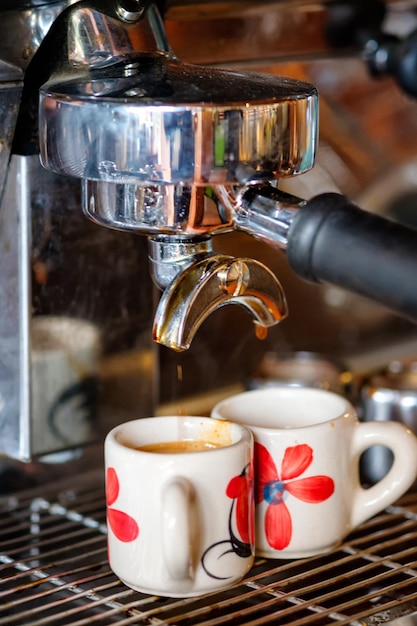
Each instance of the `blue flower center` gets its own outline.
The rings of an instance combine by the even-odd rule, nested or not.
[[[271,481],[264,485],[264,497],[265,501],[269,504],[276,505],[282,503],[287,495],[285,485],[282,481]]]

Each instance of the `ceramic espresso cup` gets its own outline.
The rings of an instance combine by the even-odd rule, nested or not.
[[[196,596],[227,587],[241,579],[253,565],[254,551],[253,437],[249,430],[239,425],[206,417],[178,416],[144,418],[128,422],[115,428],[107,435],[105,443],[106,487],[109,563],[116,575],[129,587],[146,593],[174,597]]]
[[[282,387],[245,392],[228,398],[216,405],[212,412],[212,417],[230,420],[250,428],[255,438],[255,500],[256,554],[271,558],[301,558],[326,552],[336,547],[351,530],[399,498],[415,480],[417,473],[417,438],[404,426],[395,422],[377,423],[360,423],[353,407],[343,396],[325,390]],[[363,489],[359,477],[359,462],[362,452],[376,444],[385,446],[393,452],[394,462],[388,474],[371,488]]]

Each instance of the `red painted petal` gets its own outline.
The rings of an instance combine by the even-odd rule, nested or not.
[[[284,502],[277,505],[271,505],[266,509],[264,524],[266,537],[269,545],[276,550],[281,550],[287,547],[291,541],[292,533],[292,522],[290,513]]]
[[[118,496],[119,492],[119,483],[116,471],[112,466],[107,469],[106,484],[106,501],[108,506],[111,506],[116,500]]]
[[[129,542],[135,540],[139,534],[139,527],[135,520],[127,514],[118,510],[109,508],[107,511],[108,522],[113,532],[118,539],[123,542]]]
[[[253,481],[247,474],[234,477],[229,483],[226,490],[226,495],[231,498],[236,499],[236,524],[241,540],[246,543],[253,543],[254,533],[253,523],[254,515],[254,507],[252,489],[253,491]]]
[[[236,476],[231,479],[226,489],[226,495],[231,498],[238,498],[247,492],[248,486],[248,478],[244,475],[242,476]]]
[[[329,476],[315,476],[285,483],[286,490],[296,497],[305,502],[310,503],[319,503],[329,498],[334,493],[334,482]]]
[[[281,480],[285,481],[290,480],[299,476],[309,467],[313,459],[313,451],[311,447],[306,444],[301,444],[295,446],[286,448],[282,464],[282,473]]]
[[[272,457],[266,448],[262,444],[255,442],[254,459],[255,457],[255,502],[258,503],[265,499],[263,491],[265,484],[270,482],[279,480],[277,469]]]
[[[250,511],[250,502],[249,493],[247,489],[246,493],[242,493],[242,495],[237,499],[236,504],[236,521],[237,527],[241,540],[245,543],[251,543],[251,537],[252,533],[251,530],[252,524],[250,516],[254,512]]]

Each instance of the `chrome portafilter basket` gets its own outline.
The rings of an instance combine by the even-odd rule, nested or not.
[[[91,70],[86,78],[75,77],[61,81],[52,80],[43,87],[41,94],[41,113],[42,161],[47,168],[84,179],[86,209],[95,220],[103,224],[153,233],[165,230],[174,233],[205,234],[231,225],[230,216],[210,215],[212,206],[204,206],[202,200],[211,194],[198,194],[198,187],[241,184],[240,169],[246,168],[257,182],[306,172],[313,166],[317,139],[317,91],[312,85],[286,78],[234,72],[183,64],[165,52],[150,54],[135,54],[108,67]],[[113,195],[107,185],[125,185],[125,194]],[[128,192],[135,189],[135,202]],[[200,212],[193,210],[199,204]]]

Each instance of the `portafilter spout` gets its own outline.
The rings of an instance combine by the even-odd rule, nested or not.
[[[253,318],[259,337],[263,338],[265,329],[278,323],[287,316],[287,306],[283,289],[274,274],[264,265],[256,260],[222,255],[209,255],[192,263],[175,277],[165,290],[160,300],[155,317],[152,337],[158,342],[177,351],[188,349],[197,330],[209,315],[226,304],[238,304],[247,310]]]
[[[268,181],[305,172],[313,166],[317,142],[318,98],[316,89],[307,83],[277,76],[235,72],[181,63],[170,51],[166,43],[149,51],[145,45],[131,49],[120,41],[137,41],[132,33],[135,27],[121,29],[124,38],[115,38],[117,15],[123,19],[113,6],[121,3],[108,0],[102,16],[94,1],[94,21],[106,20],[116,42],[111,46],[101,45],[100,55],[91,48],[94,37],[88,37],[87,52],[69,58],[67,68],[61,64],[41,87],[39,124],[41,159],[44,166],[52,171],[82,179],[84,212],[93,221],[111,228],[136,232],[149,236],[151,265],[154,281],[164,292],[156,316],[154,334],[156,340],[178,350],[186,349],[200,324],[213,311],[226,304],[240,304],[250,313],[258,326],[277,324],[288,313],[281,284],[265,266],[251,259],[213,255],[210,240],[212,235],[233,229],[235,216],[216,190],[226,188],[231,192],[239,182],[238,172],[243,168],[253,173],[249,182]],[[82,2],[69,11],[66,19],[69,24],[90,24],[92,12],[87,12],[88,2]],[[155,7],[146,10],[148,28],[161,32]],[[137,16],[138,28],[144,18]],[[154,36],[154,43],[165,38]]]

